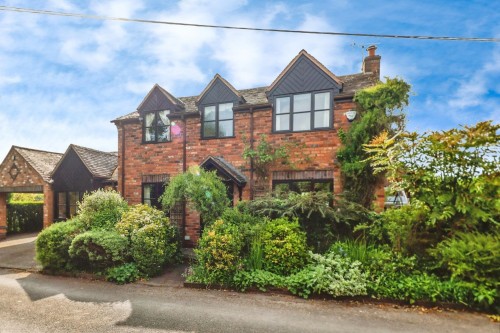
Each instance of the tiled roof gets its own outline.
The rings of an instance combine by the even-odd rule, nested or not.
[[[13,146],[13,149],[19,153],[40,175],[44,180],[44,181],[49,182],[51,178],[51,173],[63,155],[60,153],[50,152],[21,147]]]
[[[219,156],[209,156],[199,165],[203,167],[206,165],[211,163],[215,164],[218,169],[222,170],[235,182],[240,186],[241,186],[247,183],[247,178],[236,168],[230,163],[226,161],[223,157]]]
[[[361,73],[355,74],[350,75],[340,76],[339,77],[344,83],[343,88],[339,96],[340,97],[344,96],[353,95],[357,91],[367,87],[372,86],[379,82],[379,79],[377,75],[372,73]]]
[[[97,178],[112,178],[114,172],[117,167],[118,163],[118,154],[115,152],[109,153],[75,145],[69,145],[75,151],[92,175]]]

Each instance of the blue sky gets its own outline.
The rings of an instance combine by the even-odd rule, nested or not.
[[[382,59],[382,76],[399,76],[412,84],[414,94],[408,112],[408,129],[419,131],[443,129],[490,119],[497,123],[500,119],[500,43],[403,40],[377,38],[322,36],[219,30],[90,20],[0,11],[0,161],[12,145],[62,152],[72,143],[108,151],[117,150],[117,132],[110,120],[134,110],[156,82],[178,97],[199,94],[215,74],[219,73],[239,89],[269,85],[280,72],[301,49],[305,49],[338,75],[359,73],[365,51],[360,47],[376,43]],[[372,33],[381,34],[500,37],[500,1],[369,1],[347,0],[297,1],[192,0],[170,1],[121,0],[99,1],[71,1],[65,0],[31,1],[0,1],[0,5],[121,17],[212,24],[291,29]]]

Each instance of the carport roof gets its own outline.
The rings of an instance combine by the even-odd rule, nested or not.
[[[28,148],[14,146],[11,148],[18,153],[38,172],[45,182],[49,182],[51,178],[51,174],[53,170],[63,155],[64,154],[58,153],[45,151]]]

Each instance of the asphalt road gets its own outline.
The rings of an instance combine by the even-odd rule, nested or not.
[[[50,276],[4,269],[0,269],[0,332],[52,332],[264,332],[440,332],[500,332],[499,323],[492,323],[485,315],[447,311],[425,310],[415,308],[397,308],[386,305],[350,304],[341,302],[314,300],[304,300],[286,295],[246,294],[227,291],[194,290],[185,288],[155,287],[138,284],[119,286],[104,282]]]

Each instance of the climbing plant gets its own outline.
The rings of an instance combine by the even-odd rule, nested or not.
[[[355,95],[354,100],[357,104],[359,118],[351,124],[350,128],[346,131],[339,130],[339,134],[343,147],[337,152],[337,158],[341,166],[342,179],[345,191],[345,197],[349,200],[360,204],[368,208],[371,205],[376,187],[380,183],[382,175],[374,174],[373,169],[367,159],[368,155],[363,149],[363,145],[368,143],[376,136],[385,131],[393,133],[403,129],[405,125],[404,107],[408,106],[411,86],[400,78],[386,78],[386,82],[358,91]]]
[[[311,158],[306,154],[305,154],[303,149],[297,149],[300,148],[304,148],[306,145],[293,141],[288,141],[278,147],[268,142],[266,134],[261,134],[256,147],[252,148],[250,144],[246,142],[242,157],[248,160],[253,160],[253,167],[256,174],[259,179],[266,179],[268,176],[270,168],[277,163],[281,163],[283,165],[287,165],[293,168],[294,166],[291,160],[291,155],[301,155],[300,157],[304,160],[308,160]]]
[[[192,167],[185,173],[177,175],[171,179],[166,188],[164,193],[160,199],[164,209],[170,210],[177,204],[185,201],[195,210],[198,212],[205,223],[211,223],[221,216],[225,209],[229,204],[226,187],[216,174],[215,171],[207,171],[198,167]]]

